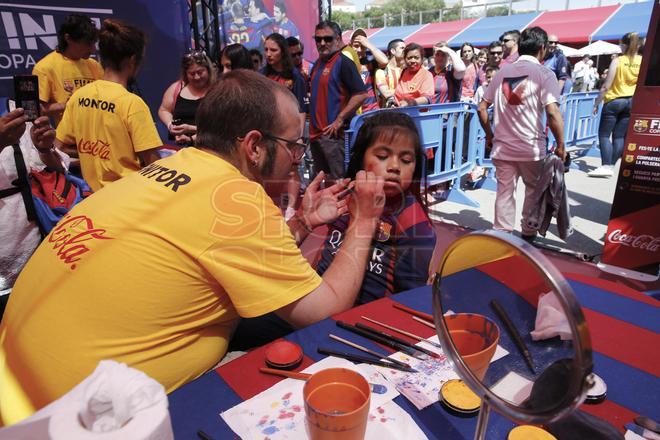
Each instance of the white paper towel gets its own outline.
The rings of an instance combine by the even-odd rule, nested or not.
[[[97,440],[173,440],[173,436],[167,398],[164,388],[156,381],[140,371],[114,361],[101,361],[94,372],[66,394],[42,409],[24,421],[0,430],[0,440],[10,439]]]

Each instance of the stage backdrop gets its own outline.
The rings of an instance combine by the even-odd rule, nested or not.
[[[318,21],[319,14],[317,0],[225,0],[220,2],[220,26],[223,46],[227,44],[238,43],[242,44],[249,49],[263,49],[263,39],[271,33],[276,32],[281,34],[285,37],[295,36],[303,42],[305,49],[304,57],[311,61],[315,61],[317,57],[313,36],[314,28]]]
[[[660,33],[658,29],[660,22],[660,3],[655,3],[648,33],[639,77],[633,101],[633,105],[606,237],[602,262],[606,264],[653,274],[657,274],[660,260],[660,116],[658,104],[660,100]]]
[[[73,13],[85,14],[99,25],[102,20],[113,17],[137,26],[147,34],[148,40],[145,59],[137,81],[138,92],[145,100],[151,109],[154,119],[164,91],[179,75],[179,65],[181,57],[190,44],[190,33],[186,0],[87,0],[83,2],[79,0],[19,0],[7,0],[0,4],[0,96],[13,97],[12,75],[32,72],[33,65],[44,56],[56,48],[57,40],[57,29],[66,16]],[[159,122],[162,137],[165,131]]]

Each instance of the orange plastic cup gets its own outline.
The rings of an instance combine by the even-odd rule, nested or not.
[[[366,379],[358,373],[344,368],[331,368],[314,373],[307,381],[303,388],[303,395],[305,404],[306,422],[307,432],[311,440],[328,440],[332,439],[351,440],[362,440],[365,435],[370,403],[370,387]]]
[[[492,321],[486,317],[482,315],[467,313],[459,313],[445,316],[445,321],[451,337],[456,348],[467,365],[479,380],[483,380],[490,362],[494,354],[498,344],[500,333],[498,326]]]

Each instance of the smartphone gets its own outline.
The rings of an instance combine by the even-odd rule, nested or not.
[[[14,90],[16,106],[24,109],[28,121],[33,121],[40,116],[40,107],[39,96],[38,77],[34,75],[16,75],[14,78]]]

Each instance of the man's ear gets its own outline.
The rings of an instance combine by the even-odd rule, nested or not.
[[[263,142],[263,135],[257,130],[251,130],[243,137],[240,146],[242,150],[240,154],[244,154],[249,164],[256,165],[260,162],[264,153]]]

